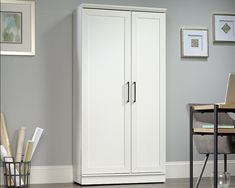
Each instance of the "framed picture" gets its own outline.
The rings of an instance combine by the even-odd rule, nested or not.
[[[209,56],[208,41],[208,30],[206,29],[181,29],[181,57],[200,57],[205,58]]]
[[[1,48],[0,55],[35,55],[35,1],[28,1],[20,0],[22,1],[14,0],[1,0],[1,9],[0,13],[1,23],[1,33],[0,40]]]
[[[214,38],[214,42],[235,42],[235,14],[213,14],[213,22]]]

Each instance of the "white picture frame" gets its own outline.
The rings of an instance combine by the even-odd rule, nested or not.
[[[235,42],[235,14],[213,14],[213,26],[214,42]]]
[[[0,55],[18,55],[35,56],[35,1],[31,1],[21,0],[22,1],[14,0],[1,0],[1,12],[0,10],[1,16],[1,33],[0,42],[1,48]]]
[[[208,39],[208,29],[190,29],[182,28],[181,31],[181,57],[195,57],[206,58],[209,56]]]

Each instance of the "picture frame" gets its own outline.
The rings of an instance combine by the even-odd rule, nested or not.
[[[0,10],[1,18],[1,23],[0,42],[1,48],[0,55],[18,55],[35,56],[35,1],[23,0],[20,1],[16,0],[1,0],[1,12]]]
[[[213,36],[214,42],[235,42],[235,14],[213,14],[213,32],[214,38]]]
[[[206,58],[209,56],[208,37],[208,29],[190,29],[182,28],[181,31],[181,57],[191,57]]]

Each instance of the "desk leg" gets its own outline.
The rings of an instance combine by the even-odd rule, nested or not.
[[[214,188],[217,188],[218,182],[218,177],[217,179],[218,175],[218,105],[214,105]]]
[[[194,108],[190,107],[190,188],[193,188],[193,109]]]
[[[224,154],[224,172],[227,172],[227,154]]]

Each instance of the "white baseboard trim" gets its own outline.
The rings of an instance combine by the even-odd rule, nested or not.
[[[69,166],[32,166],[31,171],[31,184],[40,184],[59,183],[69,183],[73,182],[73,170],[72,165],[67,165]],[[173,178],[189,178],[189,162],[187,161],[180,161],[178,162],[167,162],[166,165],[166,176],[168,179]],[[210,177],[213,170],[213,161],[208,161],[204,174],[204,177]],[[203,162],[201,161],[195,161],[194,164],[194,175],[196,178],[199,174],[201,170]],[[235,176],[235,160],[228,160],[228,170],[231,174],[231,175]],[[219,161],[219,169],[222,170],[223,168],[223,161]],[[3,178],[1,175],[1,184],[3,184]],[[1,170],[1,174],[3,174],[2,171],[2,167]]]
[[[72,165],[70,166],[33,166],[31,170],[31,183],[34,184],[55,183],[69,183],[73,182],[73,176],[72,171],[73,173]]]
[[[171,178],[189,178],[189,162],[187,161],[181,161],[179,162],[167,162],[166,165],[166,176],[168,179]],[[213,161],[209,160],[211,161],[208,161],[204,172],[203,177],[209,177],[212,175],[213,169]],[[194,161],[194,177],[198,177],[201,171],[203,163],[203,161]],[[232,175],[235,176],[235,160],[228,160],[227,163],[228,172]],[[219,170],[222,171],[223,169],[223,160],[219,160],[218,163]]]
[[[32,166],[31,169],[30,183],[33,184],[40,184],[59,183],[69,183],[73,182],[72,165],[68,165],[70,166]],[[3,176],[1,176],[1,184],[3,184],[4,183],[3,178]],[[1,175],[3,174],[2,167],[1,169]]]

